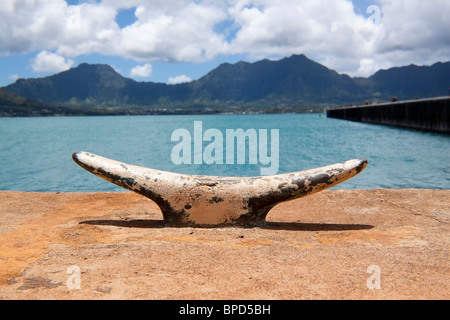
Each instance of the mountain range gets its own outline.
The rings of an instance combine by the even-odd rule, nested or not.
[[[450,62],[439,62],[429,66],[420,66],[412,65],[381,70],[367,78],[353,77],[339,73],[311,60],[304,55],[294,55],[277,61],[263,60],[254,63],[240,62],[234,64],[224,63],[201,78],[192,82],[172,85],[152,82],[139,82],[122,76],[108,65],[83,63],[72,69],[44,78],[20,79],[0,90],[0,114],[6,114],[6,92],[17,101],[19,98],[32,103],[35,110],[55,108],[54,112],[69,114],[123,114],[178,113],[249,112],[291,112],[322,111],[325,106],[333,106],[363,103],[368,100],[390,100],[395,96],[400,100],[447,95],[450,84]]]
[[[4,90],[0,88],[0,117],[5,116],[9,116],[13,115],[18,116],[37,116],[48,115],[63,114],[67,114],[67,110],[64,108],[52,106],[41,103],[28,99],[22,97]]]

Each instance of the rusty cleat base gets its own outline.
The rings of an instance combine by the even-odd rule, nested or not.
[[[77,152],[72,155],[74,161],[84,169],[114,184],[142,195],[154,201],[161,209],[165,225],[181,227],[220,226],[230,225],[248,227],[261,226],[265,224],[265,218],[269,211],[278,203],[295,199],[316,193],[334,186],[351,178],[363,171],[367,165],[367,159],[358,159],[310,170],[263,177],[224,177],[187,175],[168,172],[127,164],[86,152]]]

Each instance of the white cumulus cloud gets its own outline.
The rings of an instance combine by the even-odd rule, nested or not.
[[[176,76],[174,77],[170,77],[168,80],[168,84],[178,84],[182,83],[191,82],[192,80],[191,78],[183,74],[183,75]]]
[[[413,63],[424,64],[450,59],[450,20],[448,16],[450,1],[446,0],[372,0],[320,0],[233,0],[221,1],[199,0],[148,1],[140,0],[121,1],[117,0],[86,1],[70,6],[65,0],[3,0],[0,9],[0,56],[34,52],[45,52],[34,64],[37,70],[48,69],[41,60],[51,52],[59,57],[57,65],[67,65],[71,62],[63,58],[73,58],[94,53],[123,57],[143,63],[158,61],[185,62],[191,63],[210,61],[220,55],[234,54],[245,55],[250,59],[277,58],[301,53],[335,70],[353,75],[368,75],[378,69]],[[355,11],[356,1],[363,7],[375,4],[379,6],[382,14],[379,25],[369,21],[364,8]],[[133,9],[137,21],[121,29],[115,20],[121,9]],[[145,70],[136,69],[137,76]]]
[[[32,62],[32,67],[34,71],[38,73],[53,72],[61,72],[67,70],[71,68],[74,62],[73,61],[55,53],[52,53],[44,50],[35,57]]]
[[[231,43],[230,47],[234,52],[241,53],[247,52],[256,59],[273,56],[285,56],[294,53],[303,53],[309,57],[322,62],[341,71],[359,70],[359,60],[371,54],[379,28],[362,16],[356,14],[352,2],[345,0],[325,0],[319,1],[313,0],[295,1],[281,0],[277,1],[259,0],[258,5],[248,6],[235,6],[231,12],[235,20],[240,26],[235,38]]]
[[[219,6],[207,1],[195,1],[178,0],[174,1],[144,2],[136,9],[137,22],[121,30],[119,42],[124,54],[130,58],[183,62],[199,62],[211,59],[221,53],[225,44],[224,36],[214,30],[215,25],[227,17],[226,12]]]
[[[144,78],[148,77],[152,75],[152,65],[150,64],[146,64],[138,66],[137,66],[130,70],[130,77],[135,78]]]
[[[17,74],[12,74],[7,78],[13,81],[15,81],[19,79],[21,77]]]

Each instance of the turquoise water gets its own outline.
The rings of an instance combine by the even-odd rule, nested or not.
[[[255,176],[260,174],[260,165],[241,164],[189,165],[176,165],[172,162],[171,153],[177,142],[171,141],[172,131],[183,127],[193,135],[194,121],[202,121],[203,131],[212,128],[217,129],[225,135],[226,129],[267,129],[270,138],[270,129],[279,129],[279,173],[309,169],[357,158],[369,159],[369,166],[360,175],[333,188],[338,189],[414,188],[450,189],[450,136],[331,119],[319,114],[286,114],[281,115],[210,115],[88,117],[42,118],[0,118],[0,190],[64,192],[99,191],[120,191],[123,190],[87,172],[74,163],[71,156],[74,151],[86,151],[125,162],[157,169],[182,173],[227,176]],[[204,142],[204,148],[211,142]]]

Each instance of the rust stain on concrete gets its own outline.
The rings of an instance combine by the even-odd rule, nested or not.
[[[102,243],[110,243],[114,241],[110,231],[94,226],[77,223],[87,216],[95,217],[107,214],[111,208],[107,205],[116,204],[126,197],[128,205],[134,205],[132,200],[124,194],[103,193],[100,197],[89,195],[68,194],[64,195],[55,195],[53,200],[58,199],[60,207],[54,206],[50,199],[39,203],[40,208],[37,207],[30,211],[34,217],[9,225],[11,231],[0,234],[0,285],[6,283],[9,278],[17,276],[29,264],[43,257],[47,253],[49,244],[62,244],[70,246],[81,246]],[[32,198],[42,196],[37,193],[22,194],[21,202],[26,202]],[[48,198],[48,194],[43,194],[44,198]],[[15,193],[9,193],[13,198]],[[75,200],[70,200],[73,195]]]

